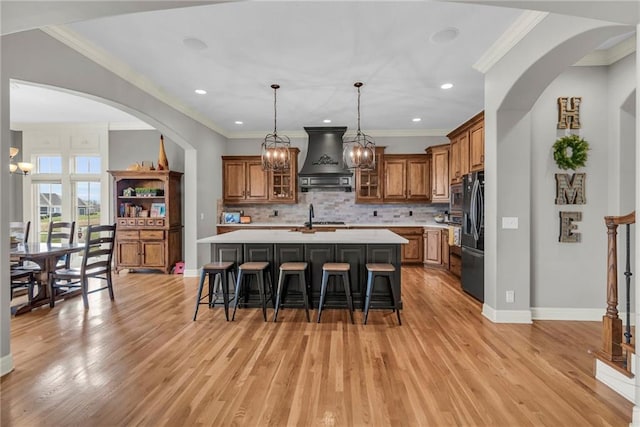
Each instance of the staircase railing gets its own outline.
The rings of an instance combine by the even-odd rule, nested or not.
[[[618,306],[617,231],[619,225],[626,225],[626,270],[624,274],[626,279],[626,326],[624,334],[626,344],[630,344],[631,340],[630,317],[630,279],[632,274],[630,270],[630,226],[635,223],[635,211],[624,216],[608,216],[604,218],[607,229],[608,239],[607,272],[607,309],[603,317],[602,350],[598,353],[601,357],[612,362],[625,362],[625,357],[622,350],[622,321],[618,315]]]

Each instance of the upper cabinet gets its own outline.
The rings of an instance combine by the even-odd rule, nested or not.
[[[428,160],[426,155],[416,154],[406,155],[393,154],[389,155],[384,155],[383,163],[384,179],[383,202],[408,202],[429,201],[430,190],[430,179],[428,171]]]
[[[450,140],[450,157],[449,161],[450,169],[450,184],[454,184],[462,182],[462,176],[470,172],[484,169],[484,112],[481,112],[447,135]]]
[[[384,156],[384,147],[376,146],[375,150],[376,156],[376,161],[373,169],[355,169],[355,203],[383,203],[382,175]]]
[[[275,172],[262,170],[261,156],[222,156],[223,170],[223,202],[227,204],[272,203],[297,203],[297,161],[299,149],[291,147],[290,151],[291,157],[290,168],[285,171]]]
[[[449,201],[449,144],[428,147],[426,151],[429,161],[431,172],[431,202],[436,203],[448,203]]]

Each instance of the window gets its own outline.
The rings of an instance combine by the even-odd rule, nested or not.
[[[75,173],[82,174],[100,174],[100,160],[101,160],[99,156],[76,156],[75,159],[75,168],[74,166]]]
[[[39,242],[47,242],[48,223],[53,220],[60,220],[62,213],[62,184],[53,182],[40,183],[34,184],[35,192],[37,196],[36,206],[39,213],[39,218],[35,225],[34,231],[39,237]]]
[[[62,173],[62,158],[58,156],[38,156],[36,163],[37,167],[34,173],[45,174],[58,174]]]

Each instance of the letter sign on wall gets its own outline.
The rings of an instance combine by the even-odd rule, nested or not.
[[[556,195],[555,204],[559,205],[570,204],[586,204],[585,185],[586,173],[575,173],[571,178],[568,174],[558,173],[555,174],[556,184]]]
[[[582,220],[582,212],[560,212],[560,231],[559,242],[574,243],[580,242],[580,237],[581,237],[579,232],[573,232],[577,229],[577,225],[573,222],[577,222]]]
[[[580,129],[581,125],[579,116],[580,112],[581,97],[559,97],[557,101],[558,103],[558,118],[557,129]]]

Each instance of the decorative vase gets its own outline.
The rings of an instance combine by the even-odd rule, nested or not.
[[[160,138],[160,143],[159,154],[158,165],[157,170],[168,170],[169,168],[168,161],[165,150],[164,146],[164,142],[163,135],[161,135]]]

